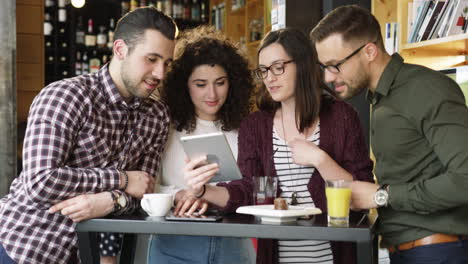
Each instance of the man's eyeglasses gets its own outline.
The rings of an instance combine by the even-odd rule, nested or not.
[[[294,61],[295,60],[290,60],[288,61],[284,61],[276,62],[269,66],[270,67],[262,66],[254,70],[254,73],[256,77],[260,80],[266,79],[268,75],[268,71],[271,71],[273,75],[278,76],[284,73],[285,69],[285,65]]]
[[[349,55],[343,59],[338,62],[337,64],[333,65],[323,65],[323,64],[319,62],[318,64],[323,71],[325,71],[325,69],[332,73],[336,74],[341,72],[339,67],[344,64],[344,63],[355,55],[369,43],[366,43],[357,49]],[[371,42],[374,43],[376,42]]]

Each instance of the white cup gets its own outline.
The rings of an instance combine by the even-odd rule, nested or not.
[[[141,203],[142,208],[151,216],[156,216],[160,217],[164,216],[168,213],[172,206],[173,202],[173,195],[169,193],[152,193],[150,194],[144,194]]]

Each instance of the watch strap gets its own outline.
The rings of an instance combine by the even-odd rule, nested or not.
[[[384,190],[388,193],[387,187],[390,186],[388,184],[384,184],[380,186],[377,191],[382,190]]]
[[[119,203],[118,199],[121,194],[119,194],[113,191],[108,191],[111,193],[114,204],[114,209],[113,213],[114,212],[118,211],[122,209],[122,207]]]

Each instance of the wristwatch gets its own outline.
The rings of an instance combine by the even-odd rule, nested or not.
[[[387,190],[388,184],[382,184],[377,190],[374,195],[374,201],[377,205],[379,207],[387,206],[388,204],[389,195]]]
[[[117,192],[110,191],[112,198],[114,202],[114,212],[117,211],[121,210],[121,209],[126,207],[127,203],[127,201],[124,195],[120,193],[115,193]]]

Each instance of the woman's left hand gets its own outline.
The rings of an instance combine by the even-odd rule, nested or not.
[[[296,164],[305,166],[309,166],[311,165],[316,167],[323,160],[324,152],[317,145],[312,142],[302,139],[295,138],[287,143],[291,151],[292,155],[292,161]]]
[[[208,202],[202,199],[197,199],[191,192],[184,190],[180,190],[176,195],[175,201],[176,203],[176,207],[174,210],[174,215],[179,216],[189,216],[196,212],[201,215],[205,213],[207,211],[208,207]]]

